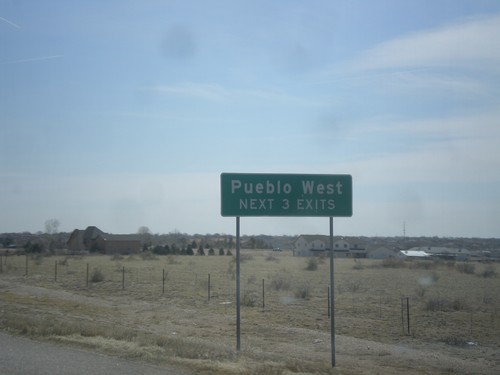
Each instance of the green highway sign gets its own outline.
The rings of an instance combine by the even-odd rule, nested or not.
[[[352,217],[352,175],[302,174],[262,174],[240,173],[221,173],[221,215],[237,217],[244,216],[308,216],[331,217]]]

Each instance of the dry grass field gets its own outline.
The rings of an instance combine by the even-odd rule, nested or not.
[[[291,257],[288,253],[243,250],[241,259],[241,352],[236,353],[235,262],[233,256],[156,256],[149,254],[126,256],[41,257],[3,256],[0,277],[0,328],[4,331],[83,346],[91,349],[138,360],[177,365],[194,373],[217,374],[397,374],[401,372],[419,374],[500,374],[500,286],[500,265],[476,263],[396,261],[335,259],[335,281],[336,367],[331,369],[330,326],[328,305],[329,259]],[[410,331],[408,329],[406,297],[409,301]]]

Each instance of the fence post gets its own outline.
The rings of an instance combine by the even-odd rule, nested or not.
[[[54,277],[54,281],[57,282],[57,261],[55,261],[55,266]]]
[[[410,312],[409,297],[401,297],[401,318],[403,333],[405,333],[404,314],[404,310],[405,306],[404,302],[406,298],[406,307],[407,323],[407,327],[406,334],[410,336]]]
[[[265,307],[265,279],[262,279],[262,308],[264,311]]]
[[[210,301],[210,296],[211,298],[210,293],[210,272],[208,275],[208,301]]]
[[[28,254],[26,254],[25,269],[25,276],[28,276]]]
[[[407,304],[407,334],[410,335],[410,312],[409,297],[406,298]]]
[[[125,287],[125,268],[123,265],[122,272],[122,288],[124,291]]]
[[[87,263],[86,268],[86,286],[88,289],[89,285],[89,263]]]
[[[164,295],[165,279],[165,269],[163,269],[162,280],[162,295]]]

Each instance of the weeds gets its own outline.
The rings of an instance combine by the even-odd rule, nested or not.
[[[382,260],[381,266],[384,268],[402,268],[406,267],[405,262],[401,259],[389,258]]]
[[[318,261],[315,257],[312,257],[308,258],[305,269],[309,271],[314,271],[318,269]]]
[[[466,309],[467,305],[466,301],[462,298],[455,298],[451,300],[441,297],[430,297],[427,301],[425,306],[425,310],[430,311],[441,311],[445,312],[448,311],[462,311]]]
[[[245,291],[242,296],[241,300],[241,304],[244,306],[249,307],[254,307],[257,305],[258,299],[258,294],[254,291]]]
[[[276,257],[276,256],[272,254],[268,254],[265,259],[267,261],[279,262],[279,258]]]
[[[471,263],[459,263],[455,265],[456,270],[457,270],[462,273],[469,274],[474,274],[475,272],[475,265]]]
[[[311,296],[312,292],[312,289],[310,284],[308,283],[303,283],[297,287],[294,293],[294,296],[297,298],[307,299]]]
[[[95,269],[92,273],[90,277],[90,281],[94,283],[100,282],[104,281],[104,276],[102,272],[98,269]]]
[[[290,277],[286,274],[282,272],[283,273],[275,274],[271,279],[271,283],[270,281],[271,288],[277,291],[284,290],[289,290],[291,286],[291,282]]]
[[[481,276],[484,278],[493,278],[497,277],[497,275],[495,267],[492,265],[488,265],[483,271],[480,275]]]

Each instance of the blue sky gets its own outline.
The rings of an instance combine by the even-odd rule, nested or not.
[[[500,4],[497,0],[356,1],[0,1],[0,232],[43,230],[46,219],[57,218],[63,231],[95,225],[110,233],[130,233],[145,225],[155,233],[234,233],[234,219],[220,217],[220,172],[352,174],[353,178],[353,217],[335,219],[335,233],[347,235],[402,235],[404,222],[408,236],[500,237]],[[273,234],[328,233],[328,219],[306,218],[244,218],[241,229],[244,234]]]

